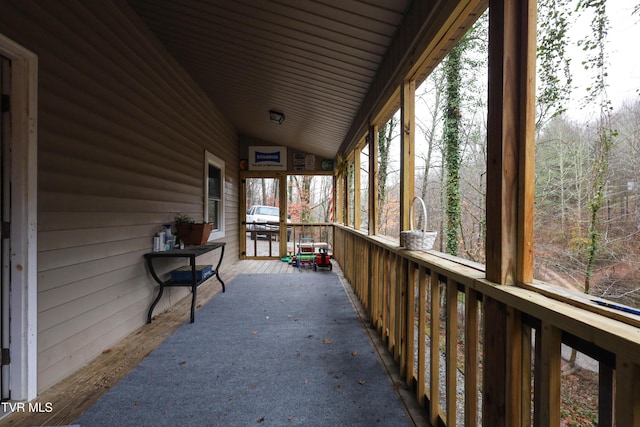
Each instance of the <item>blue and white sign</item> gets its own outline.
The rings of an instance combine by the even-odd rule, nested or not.
[[[286,147],[278,146],[249,146],[249,170],[254,171],[287,171],[287,154]]]

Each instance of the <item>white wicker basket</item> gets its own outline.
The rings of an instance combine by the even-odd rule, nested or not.
[[[409,250],[427,251],[433,248],[438,233],[434,231],[414,230],[414,213],[413,208],[416,201],[419,201],[423,211],[425,229],[427,222],[427,216],[426,207],[421,197],[414,197],[411,204],[410,217],[410,222],[411,230],[403,231],[400,232],[400,246],[402,246]]]

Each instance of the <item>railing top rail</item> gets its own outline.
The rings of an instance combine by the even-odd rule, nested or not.
[[[581,338],[613,353],[625,355],[633,360],[637,358],[640,353],[640,328],[634,325],[626,323],[574,305],[548,297],[538,292],[518,286],[497,285],[484,279],[480,279],[475,281],[474,288],[479,292],[518,310]]]
[[[452,279],[459,284],[476,290],[481,294],[492,298],[531,316],[616,354],[622,354],[635,361],[640,353],[640,318],[623,312],[619,313],[598,305],[592,301],[593,297],[572,292],[552,291],[553,286],[539,282],[517,286],[496,284],[486,279],[484,270],[462,260],[433,251],[426,252],[410,251],[397,246],[397,241],[383,236],[370,236],[360,231],[347,227],[335,225],[339,228],[380,247],[386,251],[400,256],[417,265]]]

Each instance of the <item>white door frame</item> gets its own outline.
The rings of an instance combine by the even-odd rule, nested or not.
[[[10,230],[11,294],[10,298],[11,316],[10,328],[11,350],[10,380],[11,400],[28,401],[37,397],[37,93],[38,59],[36,55],[0,34],[0,53],[11,60],[11,135],[10,140],[12,156],[11,162],[11,221]]]

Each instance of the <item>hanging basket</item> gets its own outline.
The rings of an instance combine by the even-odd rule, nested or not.
[[[437,232],[433,231],[415,230],[414,221],[414,212],[413,208],[416,201],[419,201],[423,211],[425,229],[427,222],[427,213],[425,204],[421,197],[414,197],[411,204],[410,217],[410,222],[411,230],[403,231],[400,232],[400,246],[402,246],[409,250],[426,251],[432,249],[437,236]]]

